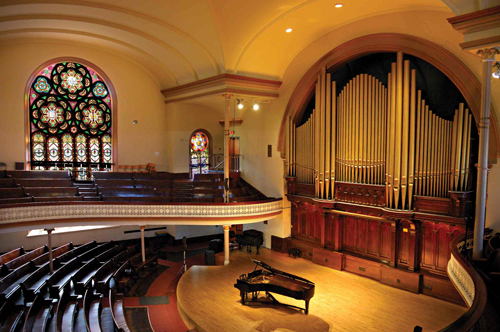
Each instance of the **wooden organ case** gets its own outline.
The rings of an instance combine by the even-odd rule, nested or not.
[[[287,196],[291,204],[292,238],[274,240],[273,245],[276,250],[301,249],[303,257],[327,266],[360,274],[400,288],[423,293],[458,303],[462,301],[447,278],[447,263],[450,257],[449,244],[457,236],[464,233],[471,214],[472,201],[471,132],[474,118],[462,102],[457,105],[453,118],[444,118],[432,111],[423,97],[425,93],[417,89],[416,70],[410,68],[410,62],[399,52],[388,74],[386,86],[376,77],[366,74],[358,74],[339,88],[325,67],[318,76],[315,93],[314,108],[308,119],[288,120],[286,164]]]

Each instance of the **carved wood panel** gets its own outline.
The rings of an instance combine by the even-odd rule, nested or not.
[[[371,185],[351,183],[337,182],[335,184],[335,195],[336,200],[345,202],[361,204],[373,206],[385,206],[385,186]]]

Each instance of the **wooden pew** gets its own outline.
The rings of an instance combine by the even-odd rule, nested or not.
[[[172,198],[170,197],[153,197],[149,196],[141,197],[131,197],[111,196],[103,196],[102,199],[103,201],[120,202],[146,202],[163,203],[167,203],[172,202]]]
[[[0,309],[0,331],[18,331],[22,329],[22,325],[24,324],[24,320],[25,308],[22,306],[15,305],[11,300],[7,300]]]
[[[99,255],[107,250],[112,249],[115,245],[114,241],[110,241],[97,246],[94,248],[84,253],[79,256],[82,261],[82,262],[86,263]]]
[[[99,268],[94,275],[93,279],[94,281],[94,287],[96,291],[101,294],[105,294],[107,292],[111,278],[118,268],[119,266],[112,260],[110,260],[99,267]]]
[[[195,174],[194,179],[194,180],[199,181],[223,181],[224,175],[222,174],[216,173],[212,173],[214,174]]]
[[[84,201],[84,197],[82,196],[64,196],[60,197],[33,197],[33,201],[36,202],[67,202]]]
[[[126,180],[124,179],[132,180],[133,173],[131,172],[93,172],[94,179],[97,180],[101,180],[109,179],[107,180],[114,179],[119,179]]]
[[[63,265],[47,278],[46,282],[51,298],[58,298],[60,291],[68,285],[70,284],[72,276],[81,268],[84,264],[79,257],[75,257]]]
[[[55,315],[56,317],[55,332],[71,332],[73,331],[75,319],[78,311],[78,301],[76,296],[71,296],[70,292],[69,287],[65,287],[62,291],[58,301]]]
[[[17,258],[25,254],[24,248],[22,247],[15,249],[0,256],[0,264],[4,265],[4,264],[8,263]]]
[[[131,266],[130,261],[127,261],[121,265],[116,271],[113,275],[112,278],[115,282],[116,287],[119,293],[124,293],[128,290],[129,284],[131,281],[134,275],[133,271],[134,271]],[[127,271],[131,271],[128,274]]]
[[[73,249],[74,248],[72,243],[71,242],[69,243],[61,246],[56,248],[57,249],[53,249],[52,253],[53,259],[54,259],[60,256]],[[49,260],[49,253],[47,252],[43,254],[32,260],[33,262],[36,266],[40,266],[48,262]]]
[[[33,197],[21,197],[19,198],[1,198],[0,200],[0,204],[18,204],[29,203],[34,202],[34,201]]]
[[[47,197],[74,196],[78,196],[78,187],[25,187],[25,191],[27,195],[37,197]]]
[[[11,188],[0,188],[0,199],[5,199],[20,198],[27,197],[23,188],[21,187],[15,187]]]
[[[12,178],[0,178],[0,188],[8,188],[15,187],[16,185],[15,179],[11,177]]]
[[[102,265],[96,257],[94,259],[84,264],[79,270],[75,272],[71,278],[73,283],[74,290],[76,294],[83,295],[88,288],[91,284],[93,276],[97,270]]]
[[[72,187],[73,185],[71,179],[36,179],[18,178],[20,179],[15,179],[15,183],[20,186],[29,187]]]
[[[153,254],[152,250],[151,249],[147,249],[145,253],[146,260],[143,263],[142,258],[142,254],[141,252],[131,257],[129,261],[131,266],[137,274],[142,269],[150,265],[151,264],[157,263],[157,256]]]
[[[130,248],[127,248],[129,249],[123,251],[114,257],[113,258],[114,262],[119,265],[120,265],[127,261],[138,253],[140,250],[139,246],[134,246]]]
[[[42,255],[43,254],[48,252],[48,248],[46,244],[45,246],[35,249],[24,254],[2,265],[2,275],[6,275],[10,273],[14,270],[21,266]]]
[[[70,178],[68,171],[25,171],[14,170],[10,171],[7,171],[7,175],[9,175],[17,179],[20,178],[45,178],[49,179],[58,178],[66,178],[66,179]]]
[[[36,265],[31,261],[30,261],[13,271],[2,279],[2,282],[0,282],[0,303],[4,303],[6,299],[10,297],[16,290],[20,289],[20,283],[30,276],[31,274],[37,270]]]
[[[96,178],[95,183],[100,188],[134,188],[134,180],[130,179],[97,179]]]
[[[229,202],[244,202],[257,201],[258,199],[258,197],[256,196],[241,196],[239,197],[231,197],[229,198]]]
[[[151,188],[103,188],[99,187],[99,193],[104,197],[108,196],[123,197],[156,197],[161,196],[159,197],[169,196],[170,190],[157,189]]]
[[[46,281],[50,274],[50,270],[49,261],[36,270],[25,279],[20,285],[22,289],[23,295],[25,302],[31,302],[35,297],[37,293],[46,287]],[[58,260],[54,260],[53,263],[54,271],[56,271],[62,267]]]
[[[42,332],[46,331],[51,315],[53,308],[53,301],[49,299],[50,300],[45,300],[43,294],[38,294],[33,301],[33,302],[28,311],[27,315],[23,329],[23,332]]]
[[[133,179],[136,180],[157,180],[155,181],[162,180],[172,180],[173,178],[173,173],[163,172],[146,173],[140,172],[142,173],[133,173]]]
[[[126,332],[131,332],[128,326],[125,318],[124,307],[124,295],[120,293],[118,294],[113,286],[109,291],[109,303],[110,307],[115,328],[115,330]]]
[[[138,180],[134,180],[134,184],[135,188],[154,188],[171,189],[171,188],[173,184],[172,180],[147,180],[142,179]]]
[[[84,297],[84,302],[85,322],[87,329],[87,331],[92,332],[101,332],[102,330],[100,320],[100,316],[102,311],[101,298],[102,294],[94,294],[92,289],[88,288],[86,291]]]
[[[96,240],[92,241],[74,248],[65,253],[60,256],[59,257],[59,261],[63,264],[72,260],[76,257],[82,255],[88,251],[92,249],[97,247],[97,245]]]

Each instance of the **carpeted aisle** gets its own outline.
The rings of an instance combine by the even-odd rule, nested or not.
[[[127,321],[130,322],[129,326],[136,326],[134,332],[150,332],[152,327],[153,332],[186,332],[188,329],[182,320],[178,312],[177,307],[176,289],[180,276],[178,273],[183,264],[182,260],[177,262],[159,259],[158,262],[159,267],[163,266],[168,268],[160,274],[150,286],[145,295],[142,295],[144,288],[141,285],[141,291],[135,293],[136,297],[125,297],[125,305],[127,312]],[[204,252],[200,251],[196,256],[188,257],[186,261],[188,268],[194,265],[204,265]]]

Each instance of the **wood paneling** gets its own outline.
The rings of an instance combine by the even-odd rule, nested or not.
[[[333,251],[320,248],[314,248],[313,251],[313,259],[312,259],[314,263],[329,267],[338,270],[342,270],[343,262],[343,254]]]
[[[344,255],[344,264],[343,269],[349,272],[364,276],[379,281],[381,280],[381,264],[379,263],[352,256],[348,255]]]

